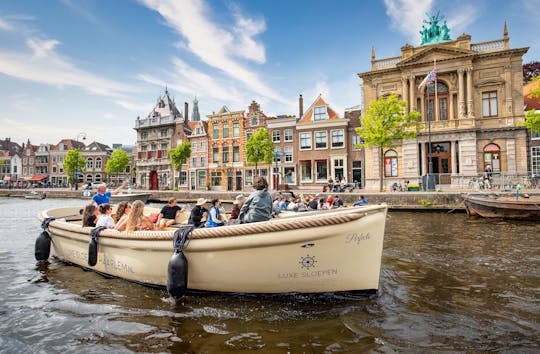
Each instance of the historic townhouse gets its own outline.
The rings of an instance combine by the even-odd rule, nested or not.
[[[63,163],[66,157],[69,150],[80,149],[84,148],[84,143],[71,139],[63,139],[58,143],[50,147],[49,154],[49,167],[50,175],[49,179],[52,186],[68,186],[68,177],[65,172],[63,168]],[[78,179],[82,182],[82,176]]]
[[[255,166],[251,164],[247,164],[247,159],[245,156],[245,144],[251,135],[255,133],[260,129],[267,129],[267,121],[268,117],[261,111],[260,104],[253,100],[248,108],[248,112],[244,115],[244,129],[246,130],[241,131],[243,135],[243,144],[240,148],[240,161],[245,162],[244,173],[244,189],[251,190],[252,181],[254,176],[259,175],[265,177],[270,184],[269,175],[269,166],[264,163],[257,163],[257,171],[255,171]],[[236,172],[235,178],[237,185],[241,185],[241,173]]]
[[[210,186],[210,182],[208,174],[208,166],[209,162],[208,157],[208,123],[204,121],[190,121],[189,124],[192,132],[188,139],[191,144],[191,154],[188,166],[189,166],[189,182],[190,190],[201,189],[205,189]]]
[[[296,136],[296,116],[279,116],[266,119],[266,123],[274,144],[276,153],[276,159],[273,165],[272,181],[271,186],[274,189],[278,189],[279,187],[286,188],[297,185],[297,172],[296,157],[298,153],[298,146]]]
[[[538,133],[529,132],[530,142],[530,152],[529,167],[530,175],[539,178],[540,176],[540,134]],[[536,81],[528,83],[523,87],[524,101],[524,110],[527,111],[533,110],[537,112],[535,113],[540,113],[540,98],[536,97],[530,97],[531,90],[536,87],[540,86],[540,81]]]
[[[357,188],[363,188],[364,184],[363,167],[363,159],[364,149],[359,148],[357,145],[361,143],[360,138],[356,131],[356,128],[360,127],[360,119],[362,112],[360,106],[353,106],[355,107],[346,108],[344,112],[344,117],[348,122],[346,137],[348,141],[347,145],[348,165],[348,175],[346,179],[347,182]]]
[[[99,143],[94,141],[81,149],[80,152],[83,157],[87,162],[82,174],[84,183],[99,182],[103,182],[107,181],[107,175],[105,171],[107,162],[113,151],[109,146]],[[117,182],[116,180],[111,182]]]
[[[394,182],[404,179],[419,181],[428,174],[430,162],[440,189],[450,185],[459,186],[480,175],[487,165],[491,165],[495,175],[515,176],[527,174],[527,130],[516,125],[524,120],[522,84],[522,57],[529,48],[510,49],[507,27],[505,23],[502,39],[475,44],[471,43],[471,36],[464,34],[453,40],[448,40],[448,27],[437,25],[441,19],[432,17],[430,28],[424,30],[423,45],[415,47],[407,45],[401,48],[401,56],[377,60],[373,49],[370,71],[358,74],[363,81],[364,106],[368,106],[370,101],[396,92],[407,104],[407,110],[418,110],[422,115],[422,127],[417,138],[401,141],[395,149],[387,149],[380,157],[377,148],[367,148],[365,154],[366,188],[378,189],[379,172],[378,163],[384,158],[384,175],[387,190]],[[437,91],[433,82],[419,88],[422,81],[433,68],[436,60]],[[445,38],[435,37],[430,33],[446,33]]]
[[[10,138],[0,140],[0,184],[7,186],[8,185],[16,185],[22,178],[21,176],[22,172],[22,161],[21,157],[22,153],[22,147],[18,143],[12,142]]]
[[[190,131],[187,122],[177,108],[174,101],[170,98],[168,90],[166,89],[164,95],[158,98],[157,102],[153,110],[143,119],[137,118],[135,125],[135,129],[137,133],[137,138],[136,179],[137,185],[142,188],[154,190],[161,189],[172,189],[174,180],[173,172],[168,153],[169,149],[174,148],[186,138]],[[180,185],[187,185],[187,179],[178,181]]]
[[[346,137],[349,120],[341,117],[334,111],[320,95],[300,118],[296,125],[296,143],[298,147],[298,170],[297,175],[298,185],[321,188],[331,180],[336,181],[349,177],[349,166],[348,147],[350,143]]]

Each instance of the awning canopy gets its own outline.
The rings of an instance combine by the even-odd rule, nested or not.
[[[28,180],[31,181],[40,181],[45,179],[49,177],[46,175],[37,175],[32,177]]]
[[[10,181],[11,179],[11,177],[9,176],[4,176],[3,180],[6,181]]]

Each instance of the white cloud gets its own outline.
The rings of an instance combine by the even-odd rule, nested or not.
[[[13,26],[7,21],[1,18],[0,19],[0,30],[8,31],[12,31],[13,30]]]
[[[240,57],[258,63],[262,63],[266,61],[264,50],[264,45],[254,39],[254,36],[265,30],[265,24],[263,19],[254,20],[244,15],[239,15],[239,11],[235,10],[233,17],[237,20],[231,31],[218,26],[216,21],[209,18],[208,10],[200,1],[192,0],[140,0],[143,4],[159,13],[165,20],[168,25],[184,38],[188,49],[206,64],[220,70],[232,79],[240,82],[246,88],[271,100],[287,104],[291,103],[263,82],[259,75],[242,63],[233,58]]]
[[[51,39],[44,40],[35,38],[29,38],[25,41],[30,52],[18,52],[0,51],[0,72],[10,76],[25,80],[37,82],[49,85],[61,86],[74,86],[100,96],[123,97],[125,93],[131,93],[136,91],[132,86],[111,80],[81,69],[77,67],[67,59],[58,54],[55,50],[59,43],[57,40]]]
[[[402,33],[415,44],[420,38],[419,30],[421,26],[421,20],[425,17],[425,13],[431,11],[433,4],[433,0],[384,0],[386,7],[386,14],[391,18],[391,26]]]

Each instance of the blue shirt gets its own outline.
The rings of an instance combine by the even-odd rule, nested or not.
[[[354,203],[353,206],[358,206],[368,204],[368,201],[364,199],[360,200]]]
[[[103,194],[99,194],[99,193],[93,196],[92,200],[98,205],[106,203],[110,203],[110,199],[111,193],[110,191],[107,191]]]

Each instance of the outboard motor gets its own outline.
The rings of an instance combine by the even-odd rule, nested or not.
[[[180,297],[186,292],[188,283],[188,263],[183,251],[185,246],[186,240],[193,229],[193,225],[188,225],[177,230],[174,235],[173,240],[174,254],[172,255],[168,265],[168,270],[167,289],[170,295],[176,297]]]
[[[51,240],[50,234],[46,230],[48,227],[50,222],[56,218],[50,217],[43,220],[41,226],[43,230],[36,240],[35,245],[35,256],[36,260],[40,262],[45,261],[49,258],[50,254]]]
[[[103,226],[100,226],[93,229],[90,234],[91,235],[91,239],[89,243],[88,256],[88,263],[90,266],[94,266],[97,264],[98,252],[98,241],[99,233],[103,230],[107,228]]]

